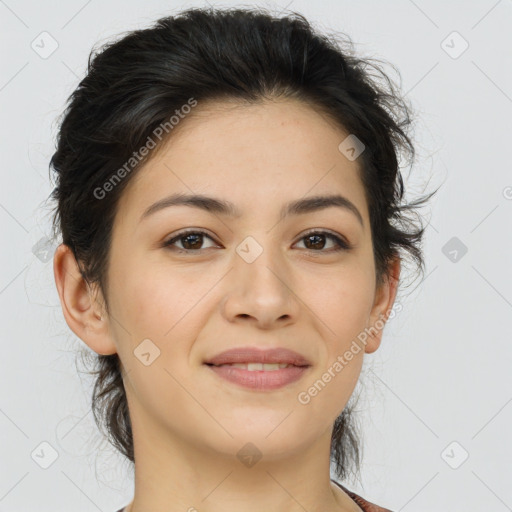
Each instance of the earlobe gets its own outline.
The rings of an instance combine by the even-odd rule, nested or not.
[[[386,322],[391,312],[396,296],[398,288],[401,265],[400,257],[396,257],[389,265],[387,274],[384,277],[384,281],[376,291],[374,303],[367,328],[367,342],[365,348],[365,353],[373,353],[378,349],[382,340],[383,330]]]
[[[100,303],[101,294],[96,288],[96,294],[83,277],[78,266],[74,255],[68,245],[60,244],[55,251],[53,264],[54,276],[64,317],[71,330],[93,350],[99,354],[108,355],[116,353],[117,349],[109,333],[107,318]]]

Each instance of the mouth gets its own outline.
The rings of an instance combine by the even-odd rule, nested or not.
[[[222,367],[226,367],[242,369],[248,371],[275,371],[286,368],[297,367],[307,367],[310,365],[301,365],[301,366],[288,363],[265,363],[252,362],[248,363],[228,363],[217,365],[210,363],[204,363],[209,366],[213,366],[218,368]]]
[[[260,392],[278,389],[296,382],[304,376],[312,365],[304,356],[292,350],[281,347],[277,348],[262,349],[254,347],[239,347],[222,352],[202,363],[210,369],[212,373],[224,381],[246,389]]]
[[[310,361],[300,354],[292,350],[284,348],[272,348],[264,349],[253,347],[240,347],[224,351],[204,361],[205,364],[212,366],[228,366],[243,365],[243,368],[249,371],[275,371],[281,368],[279,365],[302,367],[311,365]],[[264,365],[262,367],[257,365]]]
[[[212,373],[223,381],[237,386],[243,388],[258,392],[271,391],[290,385],[300,379],[308,372],[310,365],[304,366],[298,366],[290,364],[271,364],[253,363],[241,364],[224,364],[220,365],[206,364],[205,366],[210,369]]]

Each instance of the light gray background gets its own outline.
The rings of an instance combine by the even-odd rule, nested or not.
[[[396,65],[402,76],[402,88],[420,116],[415,135],[419,156],[407,185],[411,197],[442,184],[436,199],[422,212],[430,223],[425,233],[426,277],[401,294],[401,310],[386,327],[382,347],[365,362],[360,405],[365,443],[362,482],[345,482],[352,490],[395,511],[512,511],[512,446],[510,438],[512,420],[511,337],[512,278],[511,263],[512,176],[510,163],[512,102],[512,1],[432,2],[407,0],[388,2],[317,1],[295,0],[290,3],[260,3],[278,11],[286,7],[301,12],[320,29],[341,31],[353,37],[361,54],[381,58]],[[51,190],[47,164],[53,152],[57,118],[67,98],[83,75],[91,46],[125,30],[148,26],[153,19],[200,3],[151,0],[45,2],[0,0],[0,88],[2,168],[0,211],[2,238],[0,292],[2,359],[0,397],[0,511],[114,511],[132,499],[132,476],[126,463],[98,436],[89,407],[92,379],[75,368],[75,351],[84,346],[65,325],[54,284],[51,258],[35,245],[49,234],[50,209],[43,204]],[[30,45],[47,30],[60,46],[45,60]],[[468,249],[453,262],[442,250],[453,236]],[[46,470],[39,466],[50,458],[51,449],[41,442],[48,442],[59,456]],[[451,32],[457,31],[470,46],[454,59],[463,41]],[[462,459],[467,451],[469,458],[455,470]]]

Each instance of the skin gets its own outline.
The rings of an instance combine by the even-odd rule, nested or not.
[[[370,336],[356,355],[305,405],[296,396],[311,387],[362,332],[390,313],[395,299],[400,269],[399,258],[392,263],[382,285],[377,287],[367,204],[357,162],[348,160],[337,147],[348,134],[308,105],[294,100],[279,100],[246,107],[223,103],[198,105],[147,164],[133,177],[121,197],[113,229],[106,296],[82,280],[72,253],[64,244],[58,247],[54,259],[54,272],[65,320],[76,335],[98,354],[119,353],[134,435],[135,464],[135,493],[129,512],[160,511],[250,512],[361,511],[346,493],[330,482],[329,451],[333,422],[347,404],[358,380],[364,356],[375,351],[381,343],[382,329]],[[202,363],[217,353],[236,346],[285,347],[301,353],[313,363],[301,380],[272,392],[246,389],[221,379]],[[231,201],[243,212],[236,219],[184,205],[165,208],[140,221],[142,213],[153,203],[175,192],[200,193]],[[346,196],[362,214],[363,226],[350,210],[334,207],[278,220],[281,205],[300,198],[337,193]],[[312,228],[331,231],[352,243],[352,249],[332,252],[335,242],[327,236],[323,246],[304,236]],[[211,237],[176,241],[174,248],[191,248],[196,253],[180,254],[163,244],[185,228],[205,229]],[[145,338],[159,348],[161,354],[147,367],[132,353]],[[238,255],[236,247],[250,235],[263,250],[251,264]],[[252,468],[242,464],[235,454],[248,442],[256,446],[263,456]]]

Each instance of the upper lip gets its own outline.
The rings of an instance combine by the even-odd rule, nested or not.
[[[260,349],[249,347],[240,347],[225,351],[205,361],[206,364],[218,365],[236,363],[257,363],[270,364],[274,363],[291,364],[297,366],[310,366],[311,364],[307,359],[297,352],[284,348]]]

